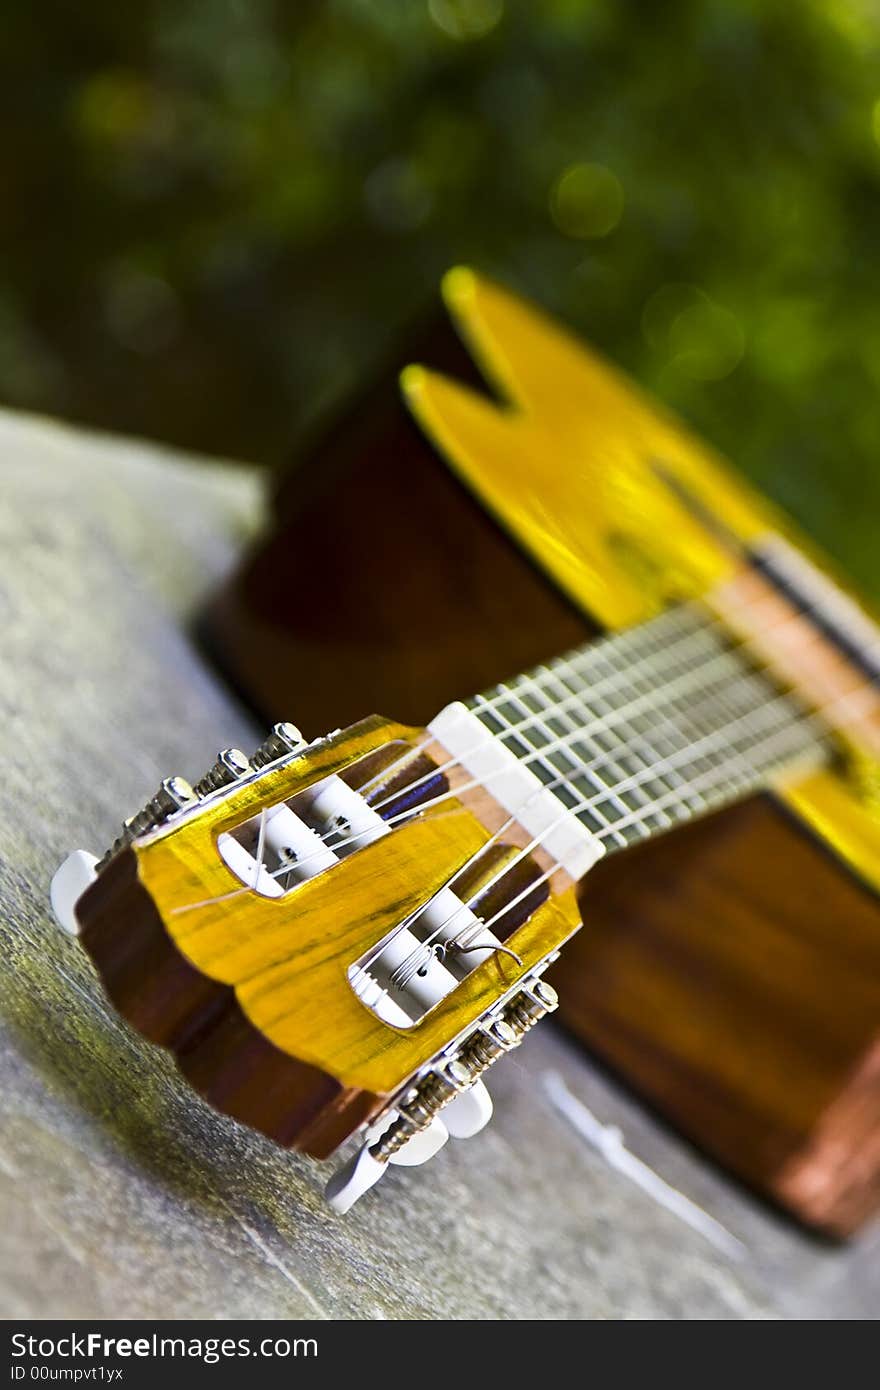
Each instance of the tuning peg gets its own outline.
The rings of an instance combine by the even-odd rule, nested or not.
[[[173,776],[163,780],[157,792],[141,810],[124,822],[122,832],[98,863],[98,871],[102,870],[118,851],[135,839],[158,827],[179,811],[196,802],[196,792],[184,777]]]
[[[354,1203],[381,1179],[389,1163],[416,1166],[428,1161],[450,1137],[469,1138],[480,1132],[492,1116],[492,1101],[480,1077],[498,1057],[518,1046],[523,1030],[518,1019],[513,1023],[500,1016],[485,1028],[477,1031],[458,1054],[448,1061],[443,1069],[431,1073],[395,1108],[390,1122],[368,1129],[363,1147],[329,1180],[324,1193],[330,1207],[341,1215],[347,1213]],[[441,1111],[450,1119],[449,1125],[438,1117]]]
[[[273,725],[271,732],[253,755],[251,763],[254,768],[258,769],[289,755],[307,743],[298,727],[286,720]]]
[[[224,786],[231,784],[251,771],[251,762],[243,751],[234,747],[221,750],[214,764],[195,786],[194,792],[199,799]]]
[[[78,850],[71,853],[58,868],[52,878],[50,888],[50,900],[56,918],[60,926],[68,935],[78,936],[80,928],[75,913],[76,904],[83,893],[94,882],[97,875],[98,858],[85,850]]]
[[[193,788],[185,778],[178,776],[173,776],[163,780],[154,797],[134,816],[128,819],[124,824],[130,838],[134,838],[161,824],[171,816],[192,802],[196,794]]]

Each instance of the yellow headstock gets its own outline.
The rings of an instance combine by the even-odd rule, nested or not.
[[[180,779],[150,804],[153,813],[134,818],[93,885],[81,895],[75,909],[85,944],[100,970],[109,994],[132,1021],[176,1052],[185,1066],[197,1033],[200,1090],[239,1117],[243,1107],[224,1104],[226,1079],[241,1060],[228,1045],[230,1007],[246,1020],[241,1048],[259,1038],[272,1056],[286,1057],[332,1084],[334,1096],[370,1093],[333,1135],[336,1142],[441,1059],[445,1066],[476,1029],[523,1016],[522,990],[533,987],[542,966],[580,925],[568,881],[528,851],[528,838],[430,734],[374,717],[307,745],[275,732],[252,760],[229,749],[191,794]],[[186,984],[174,985],[173,956],[185,974]],[[211,1060],[211,1029],[217,1032],[216,1056]],[[282,1085],[277,1103],[282,1109],[289,1098]],[[277,1137],[284,1124],[264,1127]]]

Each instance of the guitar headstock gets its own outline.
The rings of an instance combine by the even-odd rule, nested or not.
[[[367,1143],[331,1185],[331,1202],[343,1211],[383,1173],[386,1162],[421,1163],[451,1135],[475,1134],[492,1112],[480,1075],[556,1003],[541,973],[579,923],[570,879],[534,836],[442,741],[443,716],[430,730],[410,728],[376,717],[308,743],[291,724],[278,724],[253,756],[229,748],[194,786],[178,777],[166,780],[101,861],[77,850],[52,880],[52,902],[61,925],[79,934],[118,1010],[150,1039],[171,1049],[183,1073],[212,1104],[286,1145],[325,1158],[355,1131],[364,1131]]]

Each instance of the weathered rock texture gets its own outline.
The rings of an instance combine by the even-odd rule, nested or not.
[[[214,1115],[180,1080],[167,1057],[132,1034],[107,1006],[84,954],[52,924],[46,898],[51,871],[71,847],[105,848],[118,825],[169,772],[197,775],[224,743],[252,744],[257,733],[187,640],[185,620],[226,566],[258,513],[258,480],[248,470],[178,458],[127,441],[98,439],[27,418],[0,415],[0,610],[2,614],[0,844],[0,1315],[75,1317],[579,1318],[638,1317],[873,1316],[880,1305],[880,1240],[876,1231],[844,1251],[817,1244],[760,1207],[663,1130],[547,1023],[493,1078],[498,1116],[485,1136],[450,1146],[425,1170],[397,1170],[344,1221],[321,1205],[322,1171]],[[549,1106],[541,1087],[548,1068],[560,1071],[603,1121],[620,1124],[630,1147],[745,1242],[747,1258],[735,1264],[604,1164]]]

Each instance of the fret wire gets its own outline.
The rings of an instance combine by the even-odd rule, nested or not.
[[[638,650],[641,646],[650,652],[665,642],[666,627],[672,626],[673,630],[680,630],[685,638],[691,635],[702,635],[707,626],[707,619],[714,620],[714,615],[703,606],[693,603],[670,609],[649,622],[604,637],[552,659],[549,666],[565,663],[582,675],[589,675],[589,667],[608,653],[619,653],[625,660],[627,668],[631,665],[632,647]]]
[[[607,785],[604,780],[596,776],[597,768],[589,759],[585,759],[577,745],[587,737],[587,725],[580,729],[567,714],[562,717],[570,727],[570,732],[576,736],[568,739],[564,745],[567,751],[574,753],[578,762],[578,769],[574,780],[576,785],[578,778],[586,776],[600,792],[604,791]],[[609,799],[620,816],[626,815],[631,808],[612,794]],[[602,765],[612,771],[616,764],[611,754],[602,758]]]
[[[629,638],[641,643],[648,634],[648,651],[656,650],[657,641],[662,641],[667,626],[672,622],[673,630],[684,628],[685,636],[663,644],[662,651],[664,658],[675,651],[687,651],[693,644],[694,638],[701,639],[705,634],[718,633],[729,639],[732,634],[716,615],[695,600],[685,605],[669,610],[649,622],[582,647],[567,655],[570,665],[576,669],[581,665],[589,676],[586,665],[608,648],[617,648]],[[750,600],[739,605],[752,615],[768,605],[767,601]],[[538,668],[534,674],[537,684],[553,676],[552,663]],[[625,672],[612,683],[619,685],[621,679],[628,678],[630,668],[639,666],[628,658]],[[575,687],[568,686],[568,695],[578,686],[584,688],[589,683],[579,674]],[[483,693],[483,699],[489,706],[496,697],[491,690]],[[769,623],[767,630],[775,630],[778,626],[786,627],[788,621],[778,622]],[[696,632],[686,625],[698,623]]]
[[[728,774],[714,786],[710,785],[704,794],[710,809],[718,804],[719,795],[723,798],[728,786],[748,791],[761,783],[769,773],[783,766],[788,766],[796,759],[809,759],[813,763],[824,754],[823,737],[827,732],[815,716],[801,714],[796,722],[786,724],[773,735],[766,735],[759,740],[758,747],[768,743],[776,745],[782,740],[788,741],[804,732],[804,725],[816,724],[816,738],[808,742],[801,740],[799,746],[747,768],[739,774]],[[599,839],[603,838],[606,832],[600,832]]]
[[[597,779],[591,774],[601,765],[620,780],[628,775],[621,766],[617,757],[607,749],[602,749],[591,729],[589,720],[593,714],[588,704],[583,701],[583,726],[579,727],[567,712],[560,717],[569,727],[571,738],[569,745],[578,756],[594,785]],[[613,803],[619,811],[621,816],[625,816],[632,808],[619,798],[614,796]],[[591,745],[600,753],[599,763],[595,761],[596,755],[595,751],[584,758],[580,748]],[[607,702],[601,701],[597,712],[601,715],[610,712]],[[651,799],[637,788],[637,796],[643,806]],[[621,743],[622,748],[630,731],[625,729]],[[650,765],[641,759],[644,768]]]
[[[655,705],[658,695],[656,690],[652,690],[649,696],[627,705],[621,710],[612,710],[612,714],[598,721],[597,729],[605,733],[612,725],[620,723],[630,711],[644,706],[647,698]],[[571,698],[559,700],[552,710],[551,717],[558,720],[568,719],[567,711],[575,701]],[[576,702],[580,707],[580,718],[585,721],[589,714],[589,708],[585,703],[583,695],[578,694]],[[703,663],[692,671],[687,672],[688,676],[703,670],[707,663]],[[529,720],[521,723],[518,727],[517,733],[533,721]],[[565,740],[560,738],[556,743],[561,744]]]
[[[588,647],[564,654],[538,668],[535,674],[538,684],[547,677],[559,679],[563,669],[569,673],[568,690],[577,696],[587,690],[595,691],[594,668],[604,661],[612,675],[598,681],[598,690],[602,695],[626,685],[633,669],[660,656],[662,669],[666,669],[668,659],[678,654],[679,659],[693,647],[701,645],[715,618],[707,609],[699,615],[695,608],[682,610],[673,626],[672,641],[666,640],[666,624],[657,619],[641,628],[632,629],[612,637],[607,637]],[[615,669],[615,660],[620,664]]]
[[[656,619],[640,628],[630,629],[616,635],[608,636],[589,646],[559,655],[546,664],[544,670],[557,676],[564,671],[566,682],[573,693],[598,690],[603,696],[627,686],[633,670],[646,669],[665,676],[674,675],[676,663],[689,666],[693,650],[700,654],[707,638],[721,626],[714,613],[709,608],[699,608],[694,604],[679,611],[677,620],[673,625]],[[596,681],[596,668],[601,665],[610,673]]]
[[[589,721],[592,717],[592,710],[580,699],[579,723],[558,704],[554,706],[546,703],[543,711],[536,711],[532,705],[522,698],[523,694],[544,701],[544,691],[538,690],[530,675],[507,684],[504,688],[510,702],[516,702],[520,709],[524,709],[532,726],[540,718],[539,728],[551,735],[547,748],[559,747],[564,749],[570,746],[570,735],[578,736],[582,741],[591,735]],[[613,772],[615,764],[614,756],[606,749],[600,749],[593,739],[596,747],[603,755],[594,765],[608,765]],[[563,725],[567,731],[560,735],[551,720],[557,725]],[[580,749],[575,749],[580,763],[586,761]],[[545,713],[549,715],[549,719],[539,717]],[[558,765],[555,761],[553,766],[559,771]]]
[[[787,729],[806,732],[806,724],[820,724],[815,717],[802,715],[785,695],[778,695],[776,699],[762,706],[760,710],[747,710],[734,723],[741,724],[749,720],[754,721],[756,713],[764,714],[769,711],[771,705],[777,708],[779,713],[771,720],[770,733],[780,733]],[[698,775],[698,780],[708,771],[712,771],[711,760],[719,758],[724,760],[733,745],[735,761],[743,762],[742,755],[737,743],[744,738],[748,742],[756,737],[756,730],[747,726],[743,734],[732,745],[726,741],[719,747],[707,749],[694,758],[694,749],[712,739],[730,739],[732,724],[722,722],[691,747],[681,750],[692,757],[695,767],[698,763],[709,761],[711,766]],[[779,725],[779,716],[787,713],[791,716],[784,721],[781,728],[773,727]],[[751,764],[743,764],[750,775],[755,771]],[[757,733],[762,733],[760,724]],[[828,734],[823,725],[823,734]],[[804,747],[808,746],[805,738]]]
[[[669,704],[674,715],[680,714],[683,695],[667,694],[659,710],[655,710],[649,736],[634,729],[632,716],[628,721],[640,747],[646,747],[648,751],[647,763],[655,770],[655,781],[674,780],[675,788],[668,787],[668,792],[677,789],[680,793],[680,800],[672,809],[672,815],[678,818],[681,812],[692,815],[694,808],[691,803],[695,798],[685,778],[673,767],[664,772],[658,770],[659,766],[682,747],[682,725],[663,713],[662,705]],[[637,689],[643,686],[645,677],[637,673],[634,679],[634,685]],[[688,713],[693,717],[695,702],[688,696]],[[714,687],[710,684],[709,688],[703,692],[698,703],[702,703]],[[668,750],[664,753],[659,745],[665,741]],[[699,797],[696,809],[700,809]]]
[[[729,665],[734,655],[729,649],[719,650],[707,661],[705,650],[701,654],[697,653],[694,665],[688,667],[666,686],[660,689],[664,692],[678,689],[716,667]],[[659,691],[651,690],[642,697],[628,703],[620,710],[615,710],[603,723],[603,728],[609,727],[627,715],[644,710],[650,711],[657,701]],[[557,703],[554,709],[554,716],[575,704],[583,705],[583,692],[572,692]],[[483,695],[478,697],[485,711],[491,714],[503,696],[499,693],[491,702]],[[532,721],[522,721],[518,729],[526,728]],[[503,740],[511,735],[507,732],[499,735]],[[621,673],[621,680],[625,679],[625,673]],[[566,689],[572,689],[562,681]],[[556,667],[560,664],[557,658]]]
[[[705,609],[703,625],[698,630],[689,630],[685,636],[667,644],[660,645],[661,635],[655,634],[648,649],[649,655],[659,648],[664,657],[671,658],[674,652],[688,651],[694,644],[703,640],[707,631],[714,625],[720,629],[720,623]],[[554,662],[540,666],[532,673],[537,686],[547,679],[557,679],[554,668],[558,666],[561,659],[557,658]],[[567,691],[568,702],[578,699],[587,686],[584,678],[579,674],[577,678],[578,688],[568,686]],[[614,638],[605,638],[595,645],[597,650],[644,630],[635,628]],[[504,697],[495,686],[492,690],[482,693],[481,698],[487,707],[491,708],[496,700]],[[615,690],[629,679],[629,670],[621,672],[612,679],[612,686]],[[573,663],[596,655],[590,648],[574,652]],[[599,687],[602,694],[606,693],[607,682],[601,682]],[[661,619],[655,619],[651,627],[660,623]],[[690,619],[695,619],[696,614],[689,614]]]
[[[658,760],[658,752],[654,744],[637,731],[631,717],[620,720],[616,733],[625,749],[623,756],[632,756],[641,763],[644,769],[655,768]],[[592,718],[595,709],[607,726],[608,705],[606,700],[597,701],[591,696],[589,701],[585,700],[584,704],[588,718]],[[583,734],[576,734],[577,744],[602,748],[593,726],[589,722]],[[650,796],[638,787],[642,807],[651,801]],[[612,768],[621,766],[618,758],[608,765]],[[624,778],[634,775],[624,770]],[[647,756],[640,750],[647,748]],[[565,718],[571,723],[570,717]],[[646,678],[642,677],[640,683]]]
[[[559,775],[559,770],[552,768],[540,754],[540,750],[535,750],[534,755],[530,749],[529,754],[529,766],[534,769],[535,762],[544,765],[545,769],[551,773],[551,780]],[[597,808],[594,814],[600,826],[608,827],[611,823],[605,813]],[[583,770],[576,761],[572,765],[572,782]],[[507,722],[504,716],[499,709],[495,708],[492,712],[493,718]]]
[[[758,767],[763,777],[781,763],[791,764],[791,755],[783,754],[771,756],[768,749],[764,757],[739,775],[726,773],[722,766],[723,777],[717,782],[706,787],[705,798],[708,806],[715,806],[730,798],[731,789],[737,797],[753,788]],[[796,722],[787,724],[770,739],[766,734],[759,740],[758,747],[766,745],[777,746],[781,737],[788,741],[808,725],[815,725],[822,736],[826,733],[817,716],[812,714],[800,714]],[[529,885],[499,912],[483,924],[489,930],[503,913],[508,911],[534,889],[534,885]],[[803,760],[809,753],[811,762],[815,762],[821,744],[817,741],[809,744],[802,743],[796,752]],[[542,843],[546,831],[520,850],[517,858],[521,858]],[[554,863],[537,882],[547,881],[556,871],[558,864]],[[507,864],[490,881],[490,886],[513,866]],[[428,947],[438,934],[436,930],[420,946],[419,950]],[[615,828],[609,828],[597,837],[603,840],[615,832]],[[454,917],[454,912],[442,925],[447,925]],[[471,899],[464,905],[471,906],[476,900]]]
[[[797,705],[743,655],[731,649],[725,629],[706,611],[701,621],[696,605],[561,657],[498,686],[472,701],[473,711],[500,740],[537,769],[542,781],[564,778],[564,788],[554,789],[561,806],[570,806],[572,796],[582,802],[578,814],[602,840],[620,847],[708,809],[719,796],[719,786],[756,785],[765,771],[749,756],[769,738],[780,738],[801,715]],[[612,693],[624,689],[631,698],[616,708]],[[713,777],[722,779],[706,795],[701,786]]]
[[[661,781],[662,777],[685,759],[679,787],[668,789],[664,796],[664,806],[677,802],[675,808],[689,815],[695,810],[688,804],[693,783],[693,770],[700,771],[700,764],[723,755],[723,751],[705,747],[720,733],[718,720],[698,718],[692,701],[684,713],[684,720],[677,728],[671,720],[663,719],[674,728],[679,737],[679,741],[672,754],[665,757],[655,755],[647,774],[635,774],[614,790],[618,793],[632,789],[638,783],[647,783],[649,787]],[[750,709],[745,713],[738,711],[739,718],[753,718],[754,711]],[[652,802],[656,808],[658,798],[655,791]],[[629,823],[635,823],[636,817],[631,815]],[[717,708],[722,709],[724,705],[719,701]],[[695,748],[704,750],[696,755]],[[763,693],[766,698],[766,687]]]
[[[627,717],[632,718],[634,713],[640,713],[644,710],[656,715],[658,701],[668,699],[670,695],[682,692],[688,695],[687,682],[694,676],[703,676],[710,670],[717,673],[712,682],[705,685],[704,689],[726,679],[726,673],[731,672],[738,677],[742,676],[747,668],[737,653],[713,644],[711,659],[705,660],[705,650],[696,665],[681,673],[674,681],[659,689],[652,687],[636,700],[630,702],[618,711],[612,707],[611,715],[603,719],[601,727],[605,729]],[[560,702],[553,713],[557,713],[561,705],[571,702]],[[579,696],[583,714],[585,700]]]
[[[701,670],[711,666],[724,666],[716,675],[716,681],[726,679],[726,673],[732,664],[738,676],[743,677],[745,668],[735,666],[736,659],[731,652],[726,651],[719,654],[713,662],[704,664]],[[670,693],[681,685],[681,678],[665,690],[652,691],[650,696],[656,721],[659,708],[670,701]],[[617,713],[614,720],[605,719],[598,722],[598,726],[606,732],[612,723],[620,724],[621,719]],[[555,747],[568,748],[568,739],[564,737],[556,740]],[[678,698],[688,697],[689,705],[693,705],[694,691],[685,691]],[[495,730],[501,739],[508,738],[510,731]],[[524,743],[519,734],[519,727],[512,730],[519,744]],[[771,687],[767,686],[762,688],[762,694],[765,698],[771,691]],[[609,760],[607,754],[593,766],[597,766]],[[499,702],[497,700],[492,715],[493,719],[497,715]],[[582,717],[585,717],[582,700]],[[497,724],[501,724],[502,720],[496,720]],[[705,696],[706,689],[700,694]],[[558,705],[553,713],[557,713]],[[626,706],[627,710],[634,706]]]

